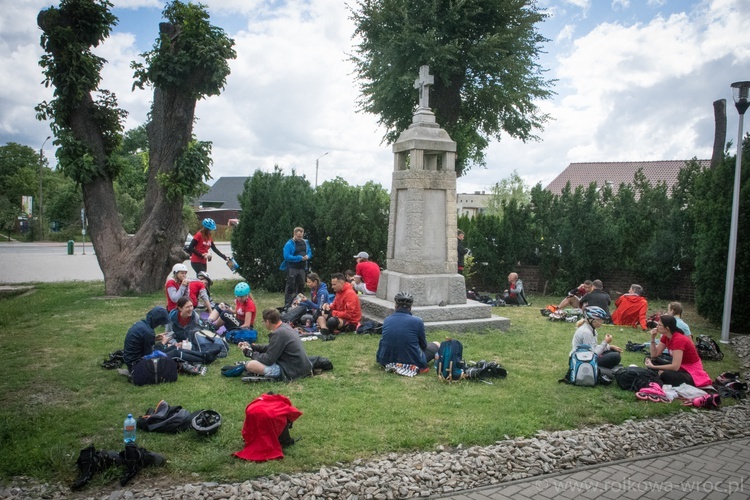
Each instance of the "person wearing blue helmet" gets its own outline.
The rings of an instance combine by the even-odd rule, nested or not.
[[[202,222],[202,227],[193,237],[186,251],[190,254],[190,259],[191,267],[195,270],[196,274],[207,271],[207,263],[212,257],[211,250],[226,262],[229,258],[218,250],[212,237],[212,232],[216,230],[216,224],[214,220],[210,218],[205,218]]]
[[[233,308],[223,302],[216,306],[209,317],[209,322],[216,327],[225,326],[227,330],[242,329],[253,330],[256,316],[257,308],[251,293],[251,289],[248,283],[244,282],[240,282],[235,287],[235,307]]]
[[[589,306],[584,309],[584,318],[578,321],[577,328],[572,341],[572,349],[571,354],[577,350],[578,346],[583,345],[589,345],[597,356],[598,366],[605,368],[613,368],[620,363],[622,348],[611,344],[613,339],[611,334],[605,335],[604,339],[600,344],[597,335],[597,328],[600,328],[609,317],[609,315],[603,308],[596,306]]]

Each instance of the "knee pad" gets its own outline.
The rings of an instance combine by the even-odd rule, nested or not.
[[[331,316],[326,321],[326,328],[332,332],[339,329],[339,320],[337,317]]]

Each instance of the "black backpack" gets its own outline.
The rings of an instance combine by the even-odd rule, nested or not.
[[[148,359],[139,359],[133,366],[131,377],[132,383],[137,386],[158,384],[168,382],[173,382],[177,381],[178,375],[178,364],[172,358],[164,357],[156,357]]]
[[[368,319],[362,322],[359,326],[356,331],[357,334],[382,334],[383,324],[373,320]]]
[[[137,428],[149,432],[174,433],[190,429],[193,417],[201,412],[196,412],[192,413],[180,406],[171,406],[163,400],[158,404],[156,409],[149,408],[145,414],[137,419]]]
[[[721,351],[718,344],[710,337],[706,335],[698,335],[696,341],[696,348],[700,358],[703,360],[708,360],[719,361],[723,359],[724,355]]]
[[[613,371],[614,378],[621,389],[636,392],[643,388],[648,387],[651,382],[656,382],[659,386],[663,385],[657,373],[642,367],[624,367]]]

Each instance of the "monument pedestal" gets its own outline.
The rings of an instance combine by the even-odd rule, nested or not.
[[[363,316],[380,322],[394,311],[393,297],[401,291],[410,292],[414,298],[412,313],[423,319],[428,330],[443,330],[455,332],[495,329],[508,330],[511,320],[491,315],[491,306],[474,301],[467,301],[464,276],[457,273],[456,161],[456,144],[435,121],[435,116],[428,106],[428,87],[435,82],[427,66],[422,66],[414,88],[420,88],[420,102],[410,127],[401,134],[393,146],[394,161],[387,254],[387,269],[381,273],[376,296],[360,296]]]

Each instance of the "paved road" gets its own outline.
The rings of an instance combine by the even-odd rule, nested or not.
[[[90,241],[83,246],[80,242],[74,246],[74,255],[67,255],[67,243],[34,243],[0,242],[0,284],[15,284],[31,282],[88,281],[103,281],[103,276]],[[233,275],[221,259],[210,262],[207,269],[213,279],[238,279],[238,275]],[[231,254],[231,244],[227,243],[216,243],[220,251],[226,255]],[[190,270],[189,261],[184,261]]]
[[[575,469],[569,472],[544,475],[438,497],[446,499],[463,500],[558,499],[641,499],[728,499],[747,500],[750,496],[750,439],[743,438],[693,447],[646,458],[629,459]]]

